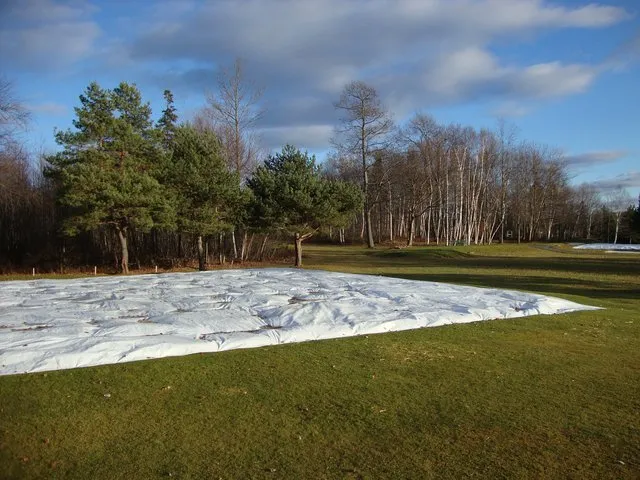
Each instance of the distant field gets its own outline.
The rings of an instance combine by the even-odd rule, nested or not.
[[[306,267],[538,292],[606,308],[599,311],[495,321],[247,350],[241,350],[73,370],[0,377],[0,478],[459,478],[469,476],[488,478],[639,478],[640,470],[640,257],[630,254],[614,255],[547,244],[398,249],[306,246]]]

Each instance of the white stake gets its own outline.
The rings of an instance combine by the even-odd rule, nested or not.
[[[94,276],[97,275],[97,266],[94,266]]]
[[[156,264],[155,269],[155,273],[158,273],[158,267]]]
[[[33,268],[32,271],[32,276],[35,276],[35,268]]]

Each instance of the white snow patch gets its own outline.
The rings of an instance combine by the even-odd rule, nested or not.
[[[631,252],[640,251],[640,244],[620,244],[598,243],[591,244],[585,244],[573,247],[576,249],[597,250],[601,250],[621,252]]]
[[[43,280],[0,282],[0,375],[81,367],[163,357],[376,333],[530,315],[562,313],[596,308],[537,294],[372,276],[297,269],[246,269],[192,273],[88,278],[71,280]]]

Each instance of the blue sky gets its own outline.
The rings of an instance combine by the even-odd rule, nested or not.
[[[80,92],[93,80],[110,89],[123,80],[137,84],[158,115],[162,107],[162,92],[166,88],[173,90],[179,112],[184,120],[204,105],[205,91],[215,89],[218,70],[238,57],[244,60],[247,77],[265,89],[264,102],[266,112],[259,126],[264,148],[275,149],[288,142],[324,156],[338,115],[332,105],[347,82],[360,79],[376,87],[399,124],[417,111],[432,113],[437,120],[492,128],[500,116],[517,126],[519,138],[558,147],[566,153],[572,183],[593,182],[605,191],[622,185],[634,196],[640,192],[640,5],[636,0],[603,1],[483,0],[169,0],[161,1],[3,0],[0,4],[0,73],[13,82],[17,96],[33,111],[34,123],[27,135],[33,148],[54,149],[53,128],[69,129]]]

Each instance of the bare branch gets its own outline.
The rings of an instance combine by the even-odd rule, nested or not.
[[[13,85],[8,79],[0,76],[0,146],[5,147],[12,141],[16,133],[20,130],[26,128],[31,118],[30,114],[22,103],[14,96]]]
[[[215,94],[208,93],[206,111],[212,123],[214,129],[219,135],[225,148],[228,165],[244,178],[249,174],[256,160],[256,154],[259,150],[254,129],[257,123],[264,115],[264,111],[260,106],[260,102],[264,89],[245,79],[243,63],[240,59],[236,60],[231,68],[221,70],[218,80],[218,88]]]

